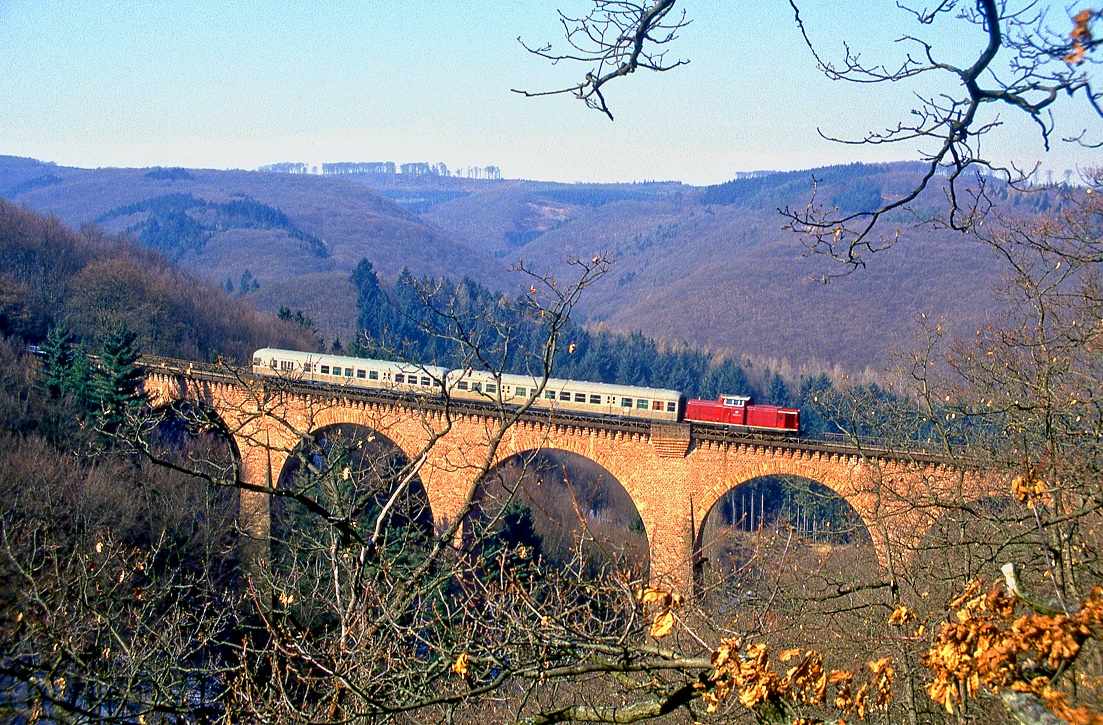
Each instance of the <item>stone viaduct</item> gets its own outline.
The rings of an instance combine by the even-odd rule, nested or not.
[[[883,565],[913,548],[945,509],[1008,489],[993,477],[948,466],[937,458],[823,443],[735,439],[714,429],[698,430],[689,424],[614,423],[553,416],[545,412],[529,415],[510,427],[493,453],[489,443],[500,422],[491,410],[457,406],[450,410],[451,429],[428,450],[419,473],[439,530],[456,518],[468,496],[476,470],[488,459],[496,464],[521,453],[543,449],[567,450],[598,463],[626,489],[643,521],[649,545],[651,580],[680,588],[690,586],[698,534],[710,510],[729,490],[760,476],[788,474],[819,482],[846,499],[866,525]],[[411,461],[420,457],[433,433],[442,430],[447,420],[441,404],[354,388],[295,386],[265,378],[230,373],[226,369],[175,361],[146,361],[146,392],[154,406],[187,400],[203,404],[219,415],[235,439],[241,481],[260,487],[274,487],[290,454],[304,437],[336,424],[357,424],[379,432],[399,446]],[[254,542],[255,555],[266,556],[270,522],[268,493],[241,490],[241,527]]]

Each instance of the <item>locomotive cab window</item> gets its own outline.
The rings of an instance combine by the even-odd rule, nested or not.
[[[270,362],[270,366],[273,370],[277,368],[277,363],[278,361],[274,358],[272,358]]]
[[[261,363],[261,358],[257,357],[253,357],[253,365],[255,366],[259,366],[263,363]]]

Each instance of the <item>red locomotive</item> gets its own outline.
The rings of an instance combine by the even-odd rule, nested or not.
[[[766,405],[755,405],[749,396],[722,395],[715,401],[693,399],[687,400],[684,419],[688,421],[708,422],[754,429],[796,433],[799,431],[799,413],[797,409]]]

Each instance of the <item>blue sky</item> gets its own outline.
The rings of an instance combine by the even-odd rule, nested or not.
[[[615,123],[568,97],[525,99],[509,89],[543,90],[574,81],[585,71],[579,67],[553,66],[523,52],[516,37],[535,43],[557,39],[556,7],[569,11],[587,8],[582,0],[431,2],[246,2],[242,0],[0,0],[0,152],[79,166],[169,166],[247,168],[280,161],[426,161],[458,166],[497,164],[505,176],[566,181],[618,181],[673,179],[699,184],[723,181],[744,170],[806,168],[823,164],[915,158],[916,146],[866,148],[832,144],[816,132],[853,137],[907,115],[916,86],[852,87],[823,79],[798,36],[787,0],[735,2],[684,0],[692,22],[671,52],[691,63],[664,75],[640,74],[608,89]],[[837,56],[844,38],[870,59],[892,59],[900,50],[892,40],[903,33],[922,31],[962,61],[983,41],[975,29],[919,28],[890,2],[851,0],[810,4],[804,14],[815,40]],[[1099,163],[1099,153],[1064,146],[1045,156],[1030,124],[1004,110],[1005,127],[987,145],[998,159],[1028,165],[1040,160],[1056,171]],[[1080,110],[1061,113],[1066,134],[1094,121]]]

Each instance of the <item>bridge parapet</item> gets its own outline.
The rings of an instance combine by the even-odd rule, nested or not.
[[[438,528],[454,520],[470,496],[477,471],[489,460],[492,466],[527,450],[558,449],[577,453],[603,466],[632,497],[649,539],[652,575],[684,587],[691,583],[696,535],[712,507],[730,490],[761,476],[791,475],[817,481],[846,499],[866,524],[883,563],[893,544],[914,545],[948,502],[981,497],[996,488],[985,473],[965,470],[938,456],[801,439],[766,439],[689,424],[654,424],[541,413],[528,413],[507,431],[496,451],[491,449],[494,433],[501,420],[496,410],[482,406],[340,386],[317,386],[276,381],[223,367],[159,359],[146,362],[146,389],[155,405],[184,399],[204,403],[222,417],[240,453],[241,511],[256,520],[242,522],[260,557],[266,550],[268,504],[266,493],[277,483],[288,455],[302,440],[327,426],[352,423],[386,435],[412,460],[449,421],[450,431],[433,446],[420,473]]]

